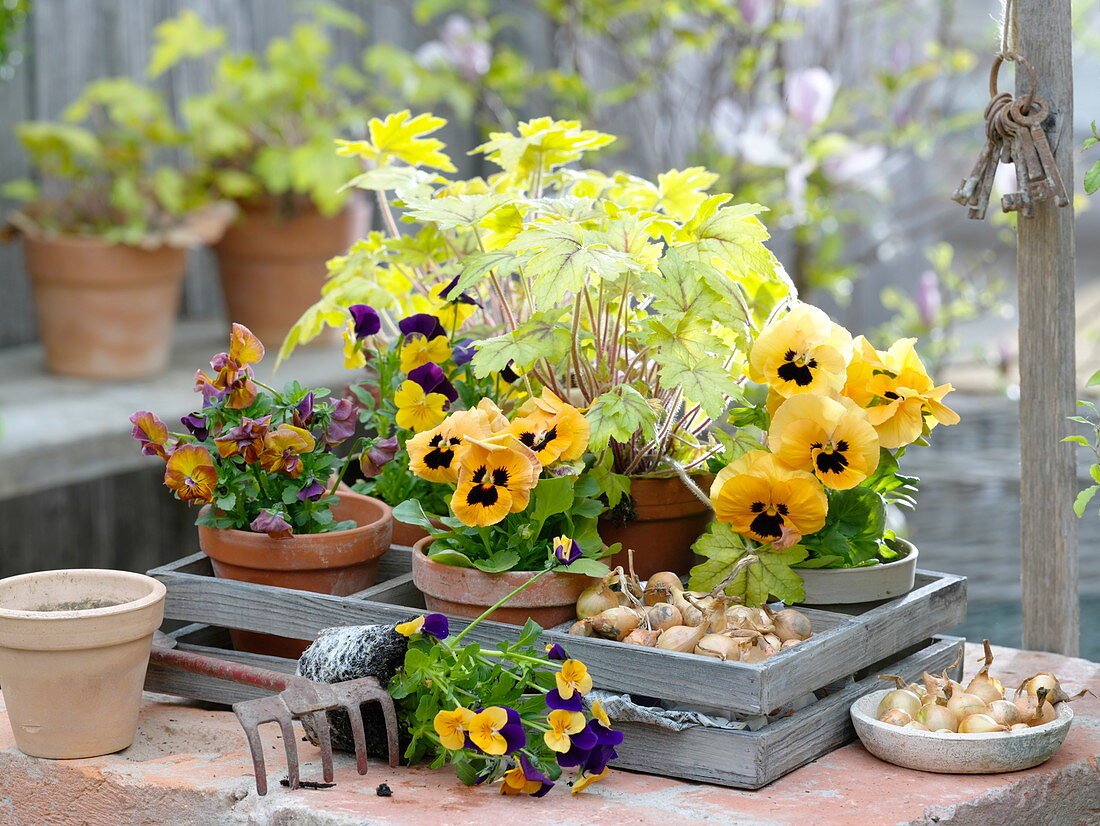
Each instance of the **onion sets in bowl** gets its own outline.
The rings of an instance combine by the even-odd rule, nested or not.
[[[570,634],[597,637],[631,644],[749,663],[759,662],[810,637],[813,630],[809,618],[794,609],[775,611],[768,607],[751,608],[722,593],[724,583],[710,593],[685,590],[678,576],[671,572],[656,572],[643,584],[632,574],[626,574],[620,566],[581,594],[577,602],[578,621],[568,630]]]
[[[897,687],[883,696],[877,707],[876,718],[881,722],[919,731],[947,734],[981,734],[1022,731],[1058,720],[1056,704],[1078,698],[1084,691],[1073,697],[1067,696],[1055,675],[1047,673],[1039,673],[1025,680],[1015,692],[1013,699],[1009,699],[1001,682],[989,673],[993,660],[989,640],[984,640],[985,654],[981,670],[964,686],[950,678],[946,670],[938,676],[924,672],[921,684],[905,682],[894,675],[881,675],[880,679],[894,680]]]

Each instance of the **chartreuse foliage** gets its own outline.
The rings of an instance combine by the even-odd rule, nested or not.
[[[500,170],[486,178],[455,180],[446,175],[454,168],[435,134],[443,119],[401,112],[370,122],[368,141],[339,141],[339,153],[358,155],[370,168],[349,184],[376,193],[388,232],[372,234],[329,264],[330,277],[320,301],[303,316],[284,343],[283,354],[328,326],[344,325],[348,306],[364,302],[395,316],[431,309],[444,286],[451,298],[464,293],[480,302],[481,337],[472,364],[477,377],[487,377],[508,367],[522,375],[529,393],[544,387],[586,409],[606,495],[618,499],[623,485],[614,475],[671,472],[702,466],[721,446],[705,439],[709,424],[739,398],[745,360],[756,330],[792,295],[790,283],[765,243],[769,235],[758,217],[764,207],[737,203],[731,195],[705,193],[715,177],[701,168],[668,171],[652,182],[622,172],[610,175],[574,164],[615,141],[611,135],[545,117],[521,123],[514,132],[495,132],[474,151]]]
[[[29,121],[16,124],[14,134],[44,182],[40,185],[27,179],[7,182],[3,194],[28,202],[24,210],[11,217],[12,223],[26,232],[99,236],[109,242],[153,246],[165,243],[182,246],[216,238],[230,213],[225,209],[208,209],[213,203],[199,173],[181,167],[168,153],[186,144],[186,135],[178,128],[163,97],[155,90],[126,78],[106,78],[91,82],[63,113],[60,121]]]
[[[204,170],[209,185],[226,198],[243,199],[266,195],[305,195],[326,215],[339,211],[348,195],[339,188],[359,169],[355,160],[332,153],[332,136],[362,131],[369,79],[356,67],[336,61],[333,34],[340,30],[361,37],[367,28],[360,18],[332,3],[308,4],[309,18],[296,22],[288,36],[271,39],[262,53],[228,51],[224,28],[208,26],[192,9],[157,25],[148,71],[154,79],[185,60],[200,60],[210,71],[209,91],[188,98],[181,103],[192,150]]]

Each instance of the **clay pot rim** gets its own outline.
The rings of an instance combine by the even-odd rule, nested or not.
[[[8,577],[0,580],[0,584],[15,584],[43,579],[51,579],[59,573],[82,576],[88,579],[106,579],[125,580],[149,586],[150,592],[143,597],[116,605],[92,609],[49,611],[35,611],[11,609],[0,606],[0,620],[25,620],[47,622],[53,621],[111,617],[144,610],[163,600],[166,595],[166,587],[162,582],[146,575],[133,572],[92,568],[77,568],[42,571]]]
[[[36,243],[85,248],[123,248],[146,252],[154,252],[164,249],[178,249],[185,252],[190,248],[161,243],[150,246],[108,241],[98,235],[90,234],[78,234],[47,232],[21,232],[24,240]]]
[[[392,519],[392,508],[380,499],[349,491],[337,490],[335,494],[340,500],[362,500],[375,504],[381,511],[381,515],[371,522],[363,524],[357,523],[356,527],[340,531],[305,534],[294,534],[286,539],[273,539],[266,534],[234,528],[217,528],[209,526],[198,526],[200,531],[215,531],[227,535],[233,535],[245,538],[240,541],[252,542],[254,538],[261,541],[284,542],[305,538],[318,537],[338,539],[377,528],[388,520]],[[207,513],[212,506],[207,504],[200,510],[200,515]]]

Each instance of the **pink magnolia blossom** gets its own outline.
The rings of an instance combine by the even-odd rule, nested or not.
[[[785,85],[785,94],[788,111],[791,117],[806,131],[822,123],[827,117],[832,107],[836,91],[836,83],[828,71],[821,67],[813,67],[795,71],[788,75]]]

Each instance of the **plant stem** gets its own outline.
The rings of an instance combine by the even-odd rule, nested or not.
[[[517,595],[544,575],[553,569],[548,567],[537,573],[524,583],[515,589],[489,608],[477,618],[453,639],[448,641],[448,645],[453,648],[476,626],[491,615],[496,610],[505,604],[513,597]]]
[[[363,439],[360,439],[351,449],[341,465],[338,473],[333,482],[332,487],[328,492],[329,496],[335,495],[338,487],[342,480],[352,460],[362,447]]]

